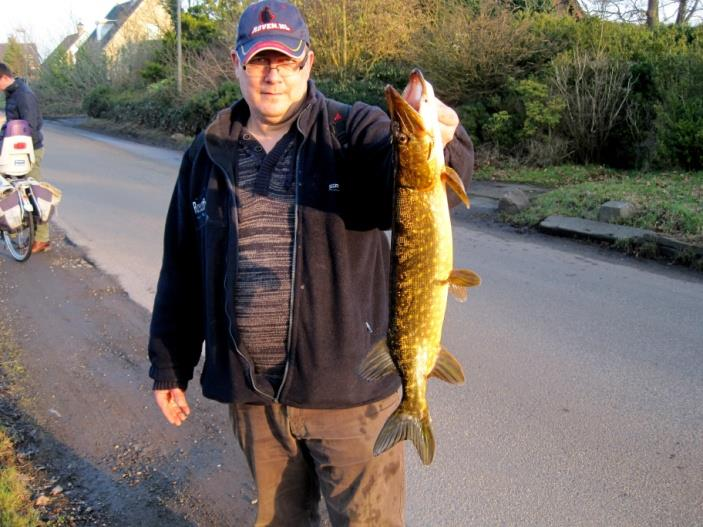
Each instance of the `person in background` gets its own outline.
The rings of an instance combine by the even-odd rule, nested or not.
[[[21,119],[27,121],[31,129],[35,158],[35,162],[28,176],[41,181],[41,164],[44,154],[42,127],[43,123],[42,116],[36,96],[24,80],[14,76],[10,68],[4,63],[0,63],[0,88],[5,94],[5,104],[6,122],[0,130],[0,139],[4,136],[6,125],[10,120]],[[32,247],[32,253],[47,251],[50,247],[50,240],[48,223],[37,224],[34,243]]]
[[[402,443],[375,458],[371,450],[381,427],[400,401],[398,376],[390,376],[376,382],[366,382],[356,371],[373,344],[384,336],[388,326],[389,243],[384,231],[392,225],[393,159],[389,118],[380,108],[358,102],[348,106],[324,97],[309,78],[316,59],[305,21],[296,7],[284,1],[264,0],[250,5],[240,17],[236,45],[230,56],[243,96],[200,133],[184,156],[166,220],[163,262],[156,294],[149,340],[150,371],[156,402],[168,422],[180,427],[191,413],[185,394],[205,342],[205,363],[200,381],[205,397],[228,404],[234,433],[251,469],[258,493],[257,525],[303,526],[319,524],[319,501],[323,495],[332,525],[404,525],[405,480]],[[454,110],[438,102],[447,163],[459,173],[467,186],[473,172],[473,147]]]

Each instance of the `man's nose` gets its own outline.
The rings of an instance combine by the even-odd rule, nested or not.
[[[264,80],[269,82],[273,82],[282,80],[282,76],[278,70],[278,65],[269,64],[265,72]]]

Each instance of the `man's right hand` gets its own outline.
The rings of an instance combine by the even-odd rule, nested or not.
[[[172,424],[179,427],[187,418],[190,413],[190,409],[186,399],[185,392],[178,388],[163,390],[154,390],[155,399],[158,406],[167,420]]]

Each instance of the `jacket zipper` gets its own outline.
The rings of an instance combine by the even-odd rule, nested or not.
[[[295,300],[295,296],[297,263],[298,229],[299,196],[300,176],[300,157],[303,144],[302,140],[296,153],[295,176],[295,202],[294,219],[293,246],[291,268],[291,286],[289,304],[289,312],[288,329],[286,349],[286,358],[283,376],[277,392],[274,398],[274,402],[280,402],[280,397],[286,381],[290,363],[291,341]],[[301,134],[303,133],[299,125],[299,121],[296,121],[296,126]],[[306,107],[303,111],[308,110]]]
[[[271,396],[262,391],[257,386],[253,374],[254,367],[249,358],[240,351],[238,347],[232,331],[233,323],[231,319],[228,307],[230,303],[230,295],[228,294],[227,281],[229,265],[228,266],[229,251],[227,250],[225,254],[225,267],[224,280],[225,302],[225,313],[228,323],[228,333],[232,344],[237,354],[243,358],[248,366],[247,371],[251,385],[256,392],[267,399],[272,399]],[[205,147],[211,160],[223,173],[228,180],[228,172],[216,161],[210,153],[207,143],[205,141]],[[235,213],[235,221],[238,221],[236,209],[233,206]],[[229,244],[229,232],[227,243]],[[234,190],[234,181],[232,184]]]

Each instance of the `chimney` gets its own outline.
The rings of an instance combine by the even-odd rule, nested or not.
[[[85,30],[84,28],[84,24],[81,22],[80,21],[77,25],[77,32],[79,36],[83,34]]]

